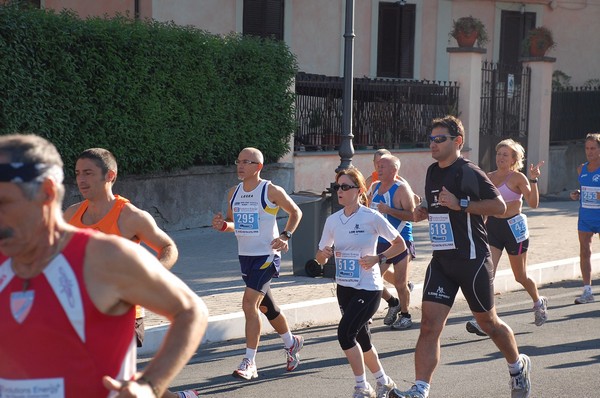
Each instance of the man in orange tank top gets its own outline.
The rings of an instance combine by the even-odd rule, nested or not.
[[[0,320],[0,391],[43,391],[48,398],[127,396],[162,396],[169,384],[195,352],[207,327],[208,312],[202,300],[179,279],[166,269],[146,250],[121,238],[74,227],[64,220],[61,209],[64,195],[63,163],[56,148],[45,139],[34,135],[0,135]],[[164,315],[171,323],[160,350],[140,373],[136,372],[136,345],[133,330],[135,312],[133,303],[138,303],[153,311]],[[22,354],[35,352],[35,360],[29,355]]]
[[[178,250],[172,239],[158,227],[152,216],[147,212],[138,208],[122,197],[113,194],[112,188],[116,180],[118,171],[116,159],[110,151],[102,148],[92,148],[84,151],[79,155],[75,169],[76,181],[80,192],[85,200],[68,207],[63,215],[70,224],[80,228],[90,228],[109,234],[117,235],[133,241],[137,243],[142,242],[156,252],[158,260],[165,268],[170,269],[175,263],[178,257]],[[144,335],[144,326],[143,322],[144,312],[143,308],[138,306],[136,310],[136,335],[138,347],[142,346]]]

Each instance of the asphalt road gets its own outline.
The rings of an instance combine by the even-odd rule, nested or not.
[[[600,397],[600,300],[586,305],[574,305],[572,300],[580,294],[580,281],[566,281],[542,287],[540,293],[549,297],[549,321],[541,327],[534,326],[530,299],[524,291],[510,292],[495,296],[497,308],[501,316],[514,330],[521,351],[532,358],[532,398],[545,397]],[[305,338],[305,346],[301,353],[303,360],[298,369],[292,372],[285,372],[285,358],[280,338],[273,335],[263,336],[257,357],[259,378],[249,382],[233,378],[230,373],[237,367],[244,353],[244,341],[240,340],[203,345],[172,384],[172,389],[200,388],[203,397],[226,397],[237,396],[249,398],[286,397],[351,397],[355,380],[337,341],[336,324],[300,330]],[[450,397],[510,397],[506,363],[490,339],[465,332],[464,323],[471,317],[466,304],[460,300],[455,305],[442,337],[442,358],[434,376],[431,393],[431,398]],[[401,388],[407,389],[414,380],[414,349],[418,335],[420,312],[416,312],[412,330],[395,331],[383,326],[381,316],[375,320],[372,330],[374,342],[386,371]],[[595,275],[594,284],[598,286],[600,275]],[[366,374],[370,383],[375,384],[373,376]],[[147,359],[139,359],[139,364],[142,368]]]

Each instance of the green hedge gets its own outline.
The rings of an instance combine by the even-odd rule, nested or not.
[[[81,19],[71,12],[20,9],[14,6],[0,6],[0,134],[31,132],[50,138],[62,153],[68,173],[73,170],[75,157],[85,148],[104,147],[116,154],[121,172],[139,174],[186,168],[195,165],[231,164],[242,147],[253,146],[264,151],[267,163],[275,161],[289,150],[288,141],[295,129],[293,110],[294,95],[290,90],[296,71],[296,59],[284,42],[232,35],[221,37],[194,28],[152,21],[136,21],[124,17]]]

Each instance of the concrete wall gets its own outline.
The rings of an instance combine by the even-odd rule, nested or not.
[[[335,180],[335,170],[340,164],[339,152],[296,152],[294,157],[295,171],[295,192],[306,191],[320,193],[329,186]],[[424,184],[427,167],[433,162],[429,148],[420,149],[391,149],[392,154],[398,157],[401,162],[400,174],[408,181],[414,191],[420,196],[424,196]],[[365,150],[355,153],[351,163],[360,170],[366,178],[375,170],[372,163],[374,150]],[[464,152],[463,156],[468,157],[470,152]]]
[[[171,231],[210,226],[213,215],[219,211],[226,211],[227,191],[238,182],[235,166],[204,166],[174,173],[167,173],[145,176],[131,176],[119,177],[113,189],[114,193],[124,196],[137,206],[147,211],[154,217],[161,228],[167,231]],[[261,174],[263,178],[272,180],[276,184],[282,186],[288,192],[293,191],[294,171],[291,164],[271,164],[265,166]],[[66,184],[65,207],[82,200],[75,184],[71,181]]]
[[[550,176],[549,180],[548,193],[553,194],[559,194],[562,192],[574,190],[579,188],[577,169],[579,165],[586,161],[585,152],[585,144],[582,142],[565,145],[555,146],[550,146],[549,155],[544,168],[542,168],[542,172]]]

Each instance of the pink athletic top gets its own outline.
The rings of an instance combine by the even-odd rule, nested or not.
[[[509,202],[521,200],[523,195],[522,194],[518,194],[510,189],[507,185],[506,182],[512,173],[512,172],[508,174],[508,175],[504,182],[499,186],[497,188],[505,202]]]
[[[89,238],[93,231],[83,230],[76,233],[61,253],[51,261],[41,274],[31,279],[28,286],[13,272],[10,258],[0,255],[0,391],[17,393],[21,391],[37,391],[49,398],[78,397],[109,397],[109,392],[102,384],[102,376],[107,375],[117,379],[131,379],[136,370],[136,351],[134,335],[134,308],[119,316],[112,316],[101,313],[95,306],[88,295],[83,276],[84,257]]]

